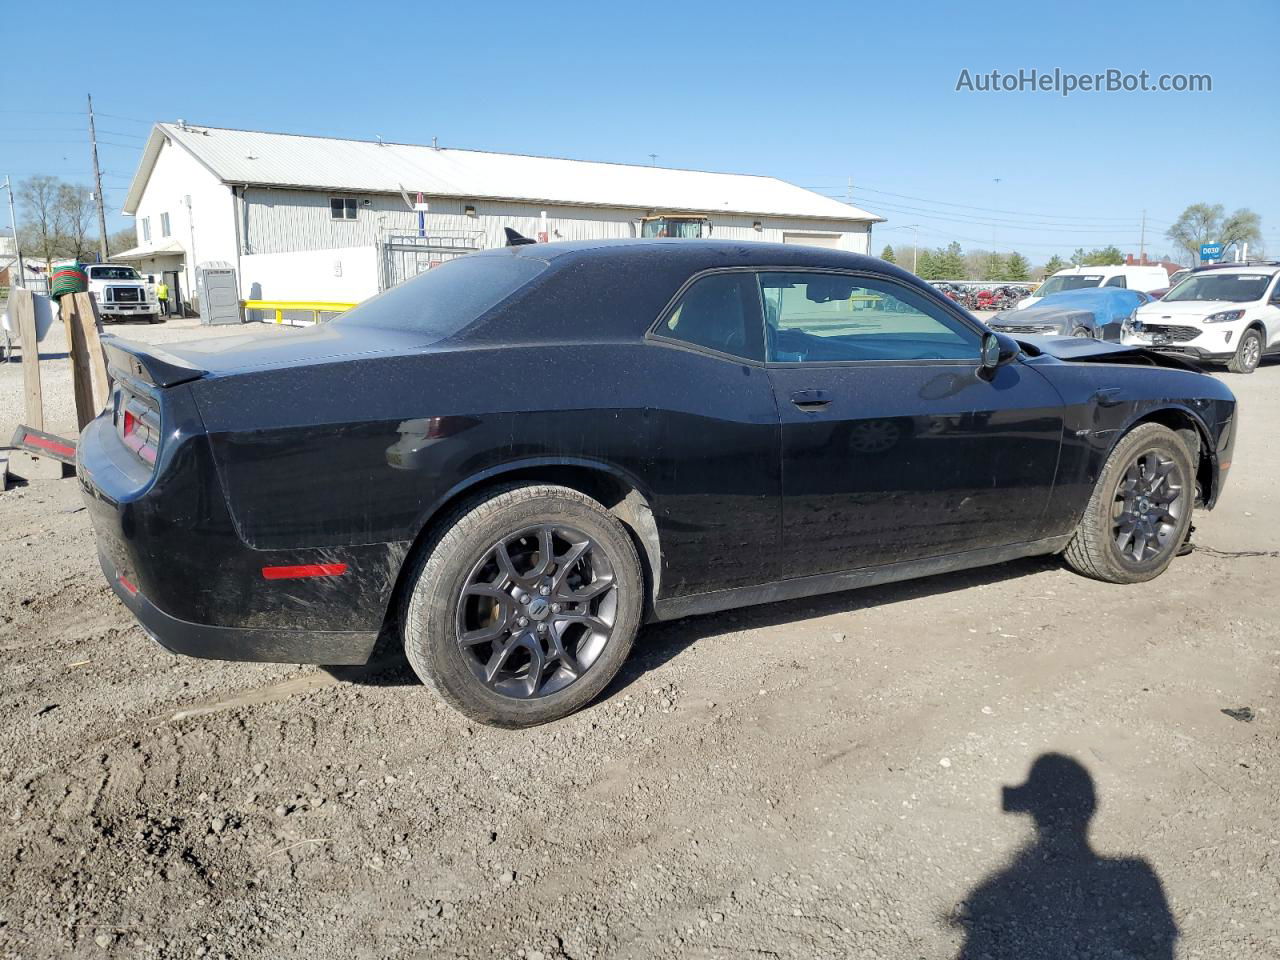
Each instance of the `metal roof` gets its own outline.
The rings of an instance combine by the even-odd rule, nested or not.
[[[400,144],[158,123],[154,127],[124,204],[125,213],[134,213],[165,138],[183,147],[224,183],[371,193],[421,192],[429,196],[515,200],[537,203],[623,207],[647,210],[766,215],[864,222],[884,218],[772,177],[722,173]]]
[[[115,261],[140,260],[158,256],[173,255],[185,255],[185,249],[177,240],[172,238],[161,242],[158,246],[140,246],[128,249],[112,255],[108,260]]]

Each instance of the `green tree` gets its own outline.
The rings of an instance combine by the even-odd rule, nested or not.
[[[1191,258],[1193,263],[1199,263],[1199,252],[1201,244],[1217,242],[1222,243],[1224,256],[1231,247],[1239,247],[1246,243],[1258,248],[1261,238],[1261,220],[1258,214],[1246,208],[1240,208],[1227,217],[1221,204],[1196,203],[1187,207],[1165,235]]]
[[[1087,255],[1083,248],[1076,248],[1076,249],[1071,256],[1071,265],[1081,265],[1085,262]]]
[[[989,253],[984,266],[984,275],[983,279],[1000,280],[1005,279],[1003,275],[1005,271],[1005,260],[999,253],[993,250]]]
[[[1070,265],[1055,253],[1046,263],[1043,268],[1043,277],[1048,277]]]
[[[1025,281],[1030,279],[1030,263],[1019,253],[1015,251],[1009,254],[1005,261],[1002,279],[1008,281]]]
[[[1114,245],[1103,248],[1095,248],[1085,255],[1081,265],[1089,266],[1116,265],[1124,264],[1124,256]]]
[[[916,274],[921,278],[928,280],[935,280],[944,278],[939,266],[937,253],[927,249],[919,250]]]
[[[935,254],[935,262],[938,273],[937,279],[965,279],[965,258],[960,244],[953,240],[947,247],[939,249]]]
[[[882,251],[881,255],[881,259],[887,262],[896,264],[898,262],[895,255],[892,245],[886,245]]]

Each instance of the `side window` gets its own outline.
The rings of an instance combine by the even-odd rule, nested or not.
[[[765,315],[768,360],[775,362],[822,362],[887,360],[978,360],[980,352],[981,336],[917,290],[888,279],[794,272],[761,273],[760,278]]]
[[[1107,280],[1103,285],[1105,287],[1110,287],[1127,288],[1127,283],[1124,275],[1116,275]]]
[[[666,338],[757,361],[762,358],[762,339],[758,324],[758,296],[753,273],[733,272],[706,276],[693,282],[655,331]]]
[[[357,217],[357,202],[355,198],[330,198],[331,214],[331,219],[338,220],[355,220]]]

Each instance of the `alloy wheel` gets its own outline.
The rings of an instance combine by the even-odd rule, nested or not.
[[[1113,537],[1118,553],[1127,564],[1145,564],[1177,546],[1175,541],[1186,504],[1185,479],[1179,475],[1177,462],[1157,450],[1148,450],[1138,455],[1125,471],[1116,491],[1113,509]]]
[[[551,695],[577,681],[598,659],[611,638],[618,600],[613,568],[602,546],[581,531],[564,525],[547,523],[525,528],[491,545],[472,570],[457,599],[456,638],[467,664],[480,682],[500,695],[519,700]]]
[[[1257,366],[1261,358],[1261,343],[1259,338],[1256,336],[1247,336],[1242,351],[1242,366],[1247,370],[1251,370]]]

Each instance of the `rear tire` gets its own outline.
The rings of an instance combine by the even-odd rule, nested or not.
[[[148,323],[155,324],[163,323],[165,318],[162,314],[157,313],[153,314],[148,314]]]
[[[1082,327],[1077,327],[1071,334],[1072,337],[1081,338],[1090,338],[1092,335],[1088,328]]]
[[[1119,441],[1106,462],[1076,532],[1063,554],[1067,564],[1078,573],[1104,582],[1129,584],[1151,580],[1165,571],[1185,540],[1191,523],[1196,487],[1194,462],[1185,444],[1173,431],[1159,424],[1148,423],[1137,426]]]
[[[1240,374],[1252,374],[1257,368],[1261,359],[1263,348],[1263,341],[1260,332],[1255,328],[1249,328],[1242,334],[1235,353],[1227,364],[1227,368],[1230,372]]]
[[[625,527],[596,501],[573,489],[552,484],[504,488],[463,504],[443,522],[435,540],[421,555],[404,612],[403,638],[407,657],[418,676],[456,710],[482,723],[509,728],[532,726],[561,718],[590,703],[616,675],[630,650],[642,616],[644,580],[636,550]]]

